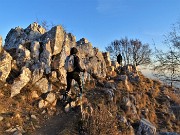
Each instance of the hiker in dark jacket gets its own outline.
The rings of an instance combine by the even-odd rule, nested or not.
[[[122,58],[121,54],[118,54],[117,58],[117,62],[121,65],[122,65]]]
[[[80,72],[85,72],[85,69],[82,69],[80,65],[80,61],[78,56],[77,55],[78,51],[74,46],[72,49],[71,47],[70,54],[70,55],[74,55],[74,70],[71,72],[67,72],[66,81],[67,79],[67,86],[66,91],[64,96],[64,100],[66,100],[69,90],[70,92],[71,84],[73,79],[78,83],[80,91],[80,95],[82,95],[82,84],[80,76]]]

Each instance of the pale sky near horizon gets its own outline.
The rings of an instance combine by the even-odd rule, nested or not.
[[[162,47],[163,35],[167,33],[171,30],[172,25],[180,21],[180,0],[33,0],[29,1],[25,0],[0,0],[0,36],[2,36],[4,41],[10,29],[19,26],[25,29],[30,24],[38,20],[41,21],[45,20],[56,25],[60,24],[69,32],[76,36],[76,41],[84,37],[88,39],[94,47],[98,47],[102,51],[104,51],[106,46],[114,40],[119,39],[126,37],[130,39],[138,39],[144,43],[148,43],[153,49],[153,42],[160,47]]]

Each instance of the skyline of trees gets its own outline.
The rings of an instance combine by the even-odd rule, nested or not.
[[[146,65],[151,63],[151,58],[150,58],[152,50],[150,48],[148,44],[142,44],[142,42],[140,40],[136,39],[135,40],[131,39],[130,40],[126,37],[124,38],[119,39],[121,40],[115,40],[109,45],[105,48],[106,50],[106,51],[110,52],[111,59],[116,61],[116,58],[118,54],[121,54],[124,62],[124,65],[131,64],[135,65],[136,66],[142,65]]]

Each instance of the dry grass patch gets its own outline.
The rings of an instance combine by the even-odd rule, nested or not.
[[[179,93],[175,94],[174,92],[166,90],[165,92],[164,90],[164,94],[170,97],[171,99],[172,100],[179,105],[180,105],[180,94]]]

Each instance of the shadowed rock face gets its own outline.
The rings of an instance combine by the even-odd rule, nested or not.
[[[66,33],[62,26],[55,26],[50,30],[46,32],[43,27],[34,22],[24,29],[19,27],[14,28],[16,29],[11,29],[6,37],[5,42],[4,49],[6,50],[4,54],[7,58],[3,60],[4,65],[8,65],[7,72],[3,72],[7,75],[0,79],[6,81],[6,77],[13,84],[16,82],[16,84],[20,84],[21,78],[26,76],[30,77],[28,81],[24,81],[23,86],[34,84],[38,83],[38,85],[34,85],[41,91],[48,91],[44,90],[49,86],[43,87],[45,86],[44,81],[39,81],[46,79],[48,83],[50,78],[54,78],[53,81],[51,79],[51,83],[58,82],[61,84],[66,84],[66,72],[64,68],[64,63],[66,58],[70,53],[71,47],[77,47],[79,52],[78,55],[79,55],[82,67],[89,71],[85,75],[85,81],[89,75],[90,77],[90,73],[98,77],[103,78],[106,76],[107,69],[106,68],[106,62],[102,53],[97,48],[93,48],[92,44],[88,40],[83,38],[76,42],[76,38],[70,33]],[[17,94],[18,94],[23,87],[16,85]],[[30,75],[25,75],[23,69],[28,68],[30,72],[26,72]],[[16,93],[13,85],[13,92]],[[12,64],[13,66],[10,65],[12,59],[13,59]],[[2,38],[0,41],[2,47]],[[16,94],[13,94],[14,97]],[[13,76],[13,78],[10,77]]]

